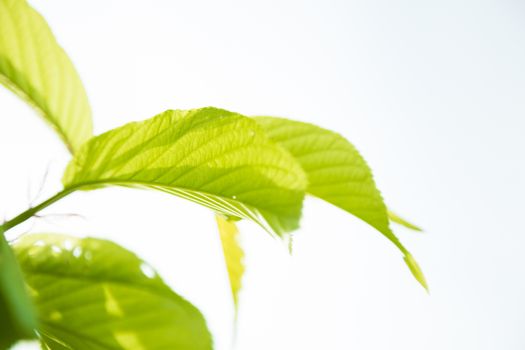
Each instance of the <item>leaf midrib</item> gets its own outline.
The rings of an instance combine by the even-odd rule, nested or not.
[[[244,203],[236,199],[207,191],[203,191],[198,189],[194,189],[180,186],[173,186],[162,184],[154,183],[146,181],[124,180],[120,180],[116,181],[112,180],[102,180],[98,181],[94,181],[84,182],[71,186],[63,188],[64,190],[74,192],[72,191],[82,190],[88,188],[92,186],[103,185],[112,185],[119,186],[134,185],[147,187],[162,188],[168,188],[166,189],[174,188],[185,191],[198,192],[206,195],[213,196],[220,198],[224,200],[232,201],[241,205],[247,205],[259,211],[263,210],[269,212],[278,217],[280,217],[279,213],[271,208],[262,207],[258,207],[251,203]],[[289,189],[292,191],[299,192],[301,191]]]
[[[118,350],[122,350],[122,347],[115,347],[111,345],[101,342],[97,339],[78,332],[75,330],[60,325],[55,323],[51,323],[43,319],[39,318],[40,324],[44,324],[46,328],[51,329],[57,330],[62,333],[65,333],[69,335],[73,335],[75,337],[83,339],[95,344],[102,348],[113,350],[113,349]]]
[[[102,283],[100,278],[88,276],[72,274],[68,274],[51,272],[35,270],[26,270],[28,274],[35,275],[41,275],[48,276],[56,278],[64,279],[79,280],[86,281],[90,283],[89,285],[92,286],[105,283],[119,285],[129,288],[139,290],[150,293],[167,300],[173,302],[173,297],[177,295],[172,293],[167,289],[168,287],[162,281],[162,288],[166,288],[166,294],[162,293],[162,292],[144,284],[136,284],[128,281],[115,279],[105,279]]]

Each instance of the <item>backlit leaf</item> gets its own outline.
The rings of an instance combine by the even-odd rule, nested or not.
[[[204,319],[197,309],[170,289],[150,266],[129,251],[109,241],[91,238],[81,239],[59,234],[36,234],[25,236],[15,243],[14,248],[32,294],[39,316],[38,332],[45,348],[54,350],[61,349],[107,349],[140,350],[168,349],[207,350],[212,348],[211,338]]]
[[[63,181],[65,189],[90,189],[113,185],[158,189],[191,200],[228,216],[251,219],[270,231],[279,235],[297,228],[306,184],[306,177],[300,166],[290,154],[267,139],[264,132],[253,119],[217,108],[204,108],[190,111],[167,111],[149,120],[128,124],[91,139],[76,155],[67,168]]]
[[[57,43],[45,20],[24,0],[0,0],[0,82],[36,109],[41,115],[56,131],[66,144],[70,151],[75,151],[85,141],[91,137],[92,131],[91,110],[82,84],[71,62],[63,50]]]
[[[388,211],[389,218],[391,221],[403,226],[412,230],[421,232],[423,231],[420,227],[413,224],[409,222],[395,213],[391,211]]]
[[[371,170],[354,146],[342,136],[336,133],[311,124],[279,118],[267,117],[256,117],[257,122],[266,130],[268,136],[291,153],[300,163],[308,178],[308,185],[307,192],[332,204],[352,214],[366,222],[379,231],[398,247],[405,256],[405,260],[415,278],[427,289],[426,282],[420,269],[414,259],[390,229],[387,209],[373,179]]]
[[[33,306],[26,289],[20,268],[11,249],[7,243],[2,232],[0,230],[0,349],[6,349],[15,342],[21,339],[35,338],[36,315]]]
[[[232,294],[235,310],[235,315],[237,315],[238,307],[238,295],[242,285],[242,278],[245,270],[243,262],[244,258],[244,253],[239,241],[239,232],[236,223],[218,215],[217,214],[216,219],[218,227],[222,246]]]

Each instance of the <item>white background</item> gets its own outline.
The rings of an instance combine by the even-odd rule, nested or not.
[[[93,106],[96,134],[133,120],[146,119],[168,108],[193,108],[211,105],[247,114],[276,115],[309,121],[340,132],[357,145],[374,170],[377,182],[390,206],[426,229],[422,234],[395,227],[400,238],[419,260],[430,284],[430,295],[417,285],[406,268],[398,251],[373,229],[330,205],[309,198],[305,204],[302,228],[296,235],[294,254],[290,258],[285,247],[251,223],[241,224],[247,271],[240,309],[237,350],[317,349],[427,349],[495,349],[516,350],[525,348],[525,281],[524,180],[525,5],[520,1],[239,1],[36,1],[31,2],[43,13],[81,73]],[[81,213],[87,220],[52,215],[35,221],[32,230],[94,235],[116,240],[151,262],[174,288],[202,309],[214,335],[217,350],[229,349],[232,338],[232,307],[213,216],[207,209],[164,194],[126,189],[110,189],[74,195],[46,210],[44,214]],[[59,177],[69,157],[57,137],[18,100],[2,89],[0,93],[1,214],[9,218],[28,207],[27,190],[35,195],[48,166],[50,170],[40,201],[60,189]],[[30,223],[9,234],[11,239],[30,227]]]

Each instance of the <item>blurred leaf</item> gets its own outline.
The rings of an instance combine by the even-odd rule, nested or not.
[[[429,290],[425,277],[422,271],[417,262],[410,253],[406,253],[404,257],[404,259],[410,270],[414,276],[428,292]]]
[[[56,131],[66,144],[70,151],[75,151],[85,141],[91,137],[92,131],[91,110],[82,84],[71,62],[63,50],[57,43],[45,20],[24,0],[0,0],[0,82],[37,110],[41,115]]]
[[[227,270],[235,309],[235,316],[237,316],[238,308],[238,295],[242,285],[242,278],[245,270],[243,262],[244,257],[244,253],[239,241],[239,232],[235,223],[216,214],[216,220],[217,222]]]
[[[269,231],[279,235],[298,227],[306,181],[305,175],[299,164],[287,152],[270,141],[255,121],[238,114],[215,108],[205,108],[187,111],[167,111],[149,120],[128,124],[93,138],[78,152],[67,168],[63,181],[66,190],[98,188],[109,185],[115,185],[156,189],[170,193],[198,203],[228,216],[251,219]]]
[[[0,229],[0,349],[6,349],[16,341],[23,339],[35,338],[36,335],[34,331],[36,324],[36,317],[33,306],[26,289],[20,268],[12,251],[5,239],[3,233]]]
[[[410,229],[421,232],[423,231],[421,228],[413,224],[402,218],[395,213],[391,211],[388,211],[388,216],[391,221]]]
[[[129,251],[109,241],[91,238],[82,239],[58,234],[35,234],[25,236],[13,245],[15,249],[39,313],[39,324],[38,331],[46,349],[124,349],[128,350],[171,349],[203,350],[212,348],[212,341],[204,319],[197,309],[170,289],[150,266]]]
[[[266,130],[268,136],[291,153],[300,163],[308,178],[308,185],[307,192],[332,204],[356,216],[374,227],[398,247],[405,257],[405,261],[413,274],[423,287],[428,288],[422,273],[414,259],[390,229],[388,213],[382,197],[376,186],[370,169],[363,158],[352,144],[339,134],[311,124],[272,117],[255,117],[256,121]]]

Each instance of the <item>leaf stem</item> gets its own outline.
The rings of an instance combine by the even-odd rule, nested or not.
[[[37,205],[28,209],[12,219],[5,222],[4,224],[0,225],[0,232],[4,232],[22,223],[32,217],[37,213],[52,204],[65,197],[71,193],[75,191],[75,188],[70,188],[68,189],[64,189],[48,199]]]

